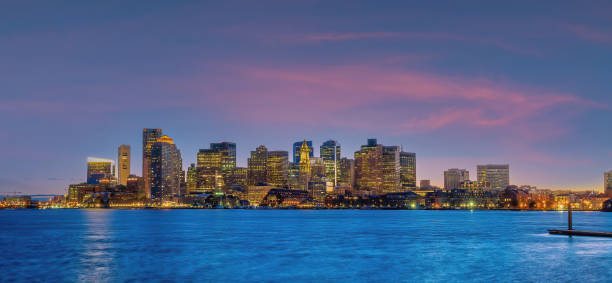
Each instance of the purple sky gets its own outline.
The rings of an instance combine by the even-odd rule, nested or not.
[[[186,165],[195,161],[195,153],[212,142],[236,141],[239,165],[245,166],[249,152],[261,143],[273,150],[291,150],[292,143],[305,138],[314,141],[317,156],[320,143],[331,138],[341,142],[343,156],[350,156],[371,137],[386,145],[403,145],[404,150],[417,152],[418,178],[442,184],[442,171],[455,167],[468,169],[474,179],[476,164],[510,163],[512,183],[556,189],[602,189],[603,172],[612,169],[612,114],[612,4],[601,1],[424,1],[420,4],[404,1],[214,1],[208,3],[181,1],[10,1],[0,7],[0,190],[29,193],[64,193],[68,184],[85,181],[87,155],[116,159],[116,148],[121,144],[131,144],[133,173],[141,174],[141,128],[157,127],[176,140]]]

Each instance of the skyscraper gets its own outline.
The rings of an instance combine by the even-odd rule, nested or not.
[[[326,169],[326,174],[328,181],[332,182],[334,187],[336,187],[338,183],[338,176],[339,164],[341,156],[341,149],[340,144],[336,141],[332,140],[328,140],[320,146],[320,156],[322,159]]]
[[[416,189],[416,154],[411,152],[400,152],[400,180],[401,186],[403,191],[414,190]]]
[[[608,197],[612,198],[612,171],[609,171],[604,173],[604,192]]]
[[[162,135],[162,129],[152,129],[144,128],[143,131],[143,155],[142,153],[143,160],[142,164],[143,168],[142,170],[142,174],[144,181],[144,186],[146,197],[149,198],[151,197],[151,150],[153,145]]]
[[[202,193],[197,191],[197,176],[196,167],[194,163],[193,163],[188,167],[187,171],[186,182],[187,189],[187,193],[189,194]]]
[[[118,149],[118,176],[119,184],[124,185],[122,186],[127,186],[127,182],[130,175],[130,152],[131,150],[129,145],[120,145]]]
[[[355,151],[355,188],[359,190],[369,190],[378,193],[382,192],[382,149],[383,146],[378,144],[376,139],[368,139],[367,145],[362,145],[359,151]]]
[[[444,172],[444,188],[448,190],[460,188],[462,183],[469,180],[469,171],[464,169],[460,169],[454,168],[448,170]]]
[[[220,153],[220,162],[219,166],[222,172],[225,172],[225,174],[229,174],[236,166],[236,144],[231,142],[223,142],[219,143],[210,143],[210,149]]]
[[[220,148],[213,148],[213,144],[211,144],[211,148],[207,149],[200,149],[197,154],[197,189],[200,192],[214,191],[217,187],[218,182],[217,177],[222,175],[222,164],[227,166],[228,160],[227,152],[223,152]]]
[[[310,163],[309,180],[311,182],[315,182],[326,183],[329,179],[327,176],[326,171],[326,167],[324,162],[322,158],[318,157],[314,157],[309,159]]]
[[[249,186],[255,185],[259,183],[266,183],[267,175],[266,169],[267,165],[267,149],[264,145],[260,145],[255,151],[251,151],[250,157],[248,160],[248,167],[247,180]]]
[[[309,153],[309,157],[314,157],[314,153],[312,143],[312,141],[299,141],[293,144],[293,161],[295,164],[299,164],[300,162],[300,157],[302,146],[303,143],[306,142],[307,145],[310,150]]]
[[[289,163],[288,178],[288,185],[289,189],[299,189],[302,187],[300,181],[299,176],[300,178],[299,169],[299,165],[292,162]]]
[[[266,179],[267,183],[271,186],[280,187],[287,187],[288,169],[288,151],[268,151],[266,166]]]
[[[381,194],[400,192],[400,150],[400,146],[383,146],[382,149],[382,188]]]
[[[112,180],[114,175],[113,172],[114,165],[114,161],[110,159],[99,158],[91,157],[87,157],[87,184],[98,184],[101,182],[106,182],[110,183]]]
[[[156,202],[160,202],[180,193],[180,189],[182,170],[182,161],[180,152],[170,137],[164,135],[157,140],[151,147],[151,161],[150,165],[151,171],[151,199]]]
[[[339,168],[338,173],[339,171],[338,182],[338,186],[352,188],[354,185],[354,180],[355,162],[353,159],[345,158],[341,158],[340,162],[339,163]]]
[[[488,165],[477,165],[477,178],[478,182],[486,183],[490,184],[490,189],[500,190],[504,189],[510,185],[509,178],[509,165],[500,165],[490,164]]]

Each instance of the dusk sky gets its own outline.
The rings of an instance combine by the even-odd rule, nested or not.
[[[85,181],[87,156],[116,159],[119,144],[132,145],[132,172],[141,175],[142,127],[158,128],[174,139],[182,154],[185,167],[194,162],[198,148],[207,148],[210,142],[231,141],[237,143],[238,164],[245,167],[249,152],[261,144],[272,150],[290,150],[293,142],[305,139],[312,140],[316,149],[328,138],[340,141],[343,157],[350,157],[370,137],[386,145],[402,145],[404,150],[417,153],[417,179],[431,179],[433,184],[442,185],[444,169],[465,168],[475,180],[475,165],[493,163],[510,164],[510,183],[535,185],[543,189],[603,189],[603,172],[612,169],[612,3],[604,1],[420,1],[138,1],[4,1],[0,9],[0,192],[65,193],[68,184]]]

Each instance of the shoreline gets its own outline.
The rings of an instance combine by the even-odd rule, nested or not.
[[[426,209],[400,208],[306,208],[284,207],[260,207],[252,208],[254,207],[246,208],[213,208],[191,207],[113,207],[105,208],[101,207],[81,208],[68,208],[70,207],[52,208],[26,207],[1,207],[0,210],[375,210],[408,211],[504,211],[527,212],[567,212],[567,210],[545,210],[505,209]],[[597,210],[573,210],[573,212],[609,212],[611,211]]]

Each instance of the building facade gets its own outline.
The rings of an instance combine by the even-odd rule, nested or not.
[[[268,151],[267,155],[266,168],[266,182],[271,186],[286,188],[288,185],[288,172],[289,168],[288,153],[287,151]]]
[[[300,186],[302,190],[308,190],[308,184],[310,181],[311,173],[311,159],[312,147],[308,145],[307,141],[305,139],[301,144],[299,157],[299,163],[297,163],[299,167],[299,180]]]
[[[142,156],[143,160],[142,165],[142,176],[144,180],[145,193],[148,199],[151,197],[151,152],[153,144],[162,136],[162,129],[154,129],[144,128],[143,131],[143,151]]]
[[[361,146],[360,150],[355,152],[354,156],[355,164],[355,188],[359,190],[369,190],[375,192],[382,192],[382,145],[377,144],[377,139],[368,139],[368,143]]]
[[[267,175],[266,168],[267,170],[267,148],[261,144],[255,151],[251,151],[250,157],[247,162],[248,164],[247,171],[248,169],[247,178],[247,184],[250,186],[262,183],[266,183]]]
[[[169,199],[173,196],[180,193],[182,165],[182,160],[180,152],[170,137],[164,135],[157,140],[151,147],[151,177],[150,175],[151,183],[151,200],[155,202],[160,202]]]
[[[509,165],[507,164],[503,165],[490,164],[486,165],[477,165],[477,182],[487,183],[490,185],[490,189],[499,190],[503,190],[507,188],[510,184],[509,177]]]
[[[88,184],[98,184],[101,182],[111,183],[114,176],[114,161],[110,159],[99,158],[91,157],[87,157],[87,175],[86,179]]]
[[[402,191],[416,190],[416,172],[417,168],[416,163],[416,154],[411,152],[400,152],[400,180]]]
[[[314,157],[314,152],[312,144],[312,141],[298,141],[293,144],[293,161],[296,165],[300,163],[300,156],[303,143],[305,142],[307,146],[310,150],[309,153],[309,157]]]
[[[468,181],[469,179],[469,171],[465,169],[461,169],[453,168],[446,171],[444,171],[444,188],[448,190],[453,189],[457,189],[461,187],[462,182]]]
[[[225,184],[229,182],[236,166],[236,147],[235,143],[227,142],[223,142],[219,143],[211,143],[209,149],[200,149],[197,155],[197,192],[203,192],[216,190],[222,188]],[[219,180],[220,177],[224,180]]]
[[[612,171],[609,171],[604,173],[604,192],[608,197],[612,198]]]
[[[400,177],[400,146],[382,146],[382,190],[379,194],[385,194],[392,193],[401,192]]]
[[[127,186],[127,181],[130,175],[130,170],[131,164],[130,166],[131,159],[130,155],[131,153],[131,149],[129,145],[120,145],[118,149],[118,178],[119,184],[124,185],[122,186]]]
[[[329,140],[320,145],[320,156],[324,163],[326,170],[326,175],[329,182],[332,182],[334,187],[338,186],[339,164],[341,157],[341,146],[337,141],[333,140]]]
[[[337,186],[352,189],[354,185],[355,180],[354,176],[355,170],[355,160],[347,158],[341,158],[339,164],[339,171],[338,182]]]
[[[236,166],[236,144],[231,142],[223,142],[219,143],[210,143],[210,149],[214,151],[219,152],[220,158],[219,166],[222,172],[226,172],[228,175]]]

